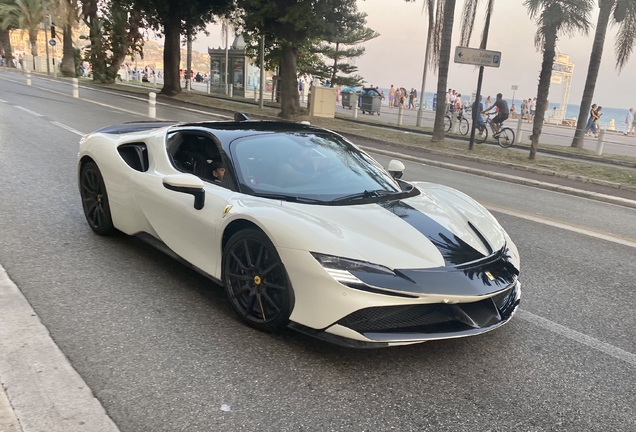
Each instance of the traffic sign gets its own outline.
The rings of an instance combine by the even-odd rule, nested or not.
[[[518,90],[518,85],[512,85],[511,88],[511,90],[515,91]]]
[[[501,57],[501,52],[495,51],[477,49],[458,46],[456,48],[454,62],[462,64],[470,64],[479,66],[496,67],[500,67]]]
[[[51,39],[50,38],[49,43],[51,46],[55,46],[56,45],[56,41],[55,39]]]

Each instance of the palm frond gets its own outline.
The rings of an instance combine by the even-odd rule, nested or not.
[[[462,11],[461,26],[460,42],[460,46],[469,46],[470,40],[473,30],[478,5],[481,0],[465,0],[464,6]]]
[[[634,46],[636,43],[636,0],[619,0],[616,7],[617,9],[621,3],[624,7],[624,15],[618,25],[619,26],[614,48],[616,57],[616,69],[620,72],[627,63],[633,51]],[[614,16],[616,20],[616,13]]]

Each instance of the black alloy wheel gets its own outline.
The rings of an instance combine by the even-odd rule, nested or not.
[[[99,235],[105,236],[114,234],[116,230],[113,224],[105,185],[100,171],[95,163],[89,162],[82,167],[80,175],[80,192],[84,214],[89,225],[94,232]]]
[[[293,291],[283,264],[273,244],[263,232],[255,229],[246,229],[233,235],[225,246],[223,256],[223,281],[225,290],[231,304],[240,317],[253,327],[263,331],[274,332],[287,326],[294,301]]]

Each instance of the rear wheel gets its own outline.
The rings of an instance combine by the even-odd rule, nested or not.
[[[114,234],[116,230],[113,224],[105,185],[100,170],[94,162],[89,162],[84,165],[80,172],[80,192],[84,213],[87,221],[92,230],[99,235],[105,236]]]
[[[510,128],[502,128],[499,133],[497,139],[498,143],[502,148],[506,148],[510,147],[514,144],[515,136],[514,131]]]
[[[231,304],[240,317],[250,325],[260,330],[274,332],[287,326],[293,305],[293,291],[283,264],[273,244],[263,232],[255,229],[247,229],[234,234],[225,246],[223,254],[223,281],[225,290]]]
[[[479,144],[483,143],[487,140],[488,136],[488,130],[486,126],[484,125],[478,125],[476,128],[475,138],[475,142]]]

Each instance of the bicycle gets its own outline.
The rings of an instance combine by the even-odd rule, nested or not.
[[[459,123],[459,132],[464,136],[468,134],[470,127],[468,120],[467,121],[466,109],[462,108],[457,116],[457,120]],[[452,127],[452,119],[451,115],[446,115],[444,119],[445,127],[445,132],[450,132]]]
[[[502,127],[503,123],[498,124],[500,129],[499,134],[495,134],[491,122],[492,112],[489,112],[483,125],[478,124],[476,128],[475,142],[479,144],[484,143],[488,137],[488,130],[487,126],[489,125],[493,133],[493,137],[501,148],[510,148],[515,142],[515,132],[510,128],[506,127]]]

